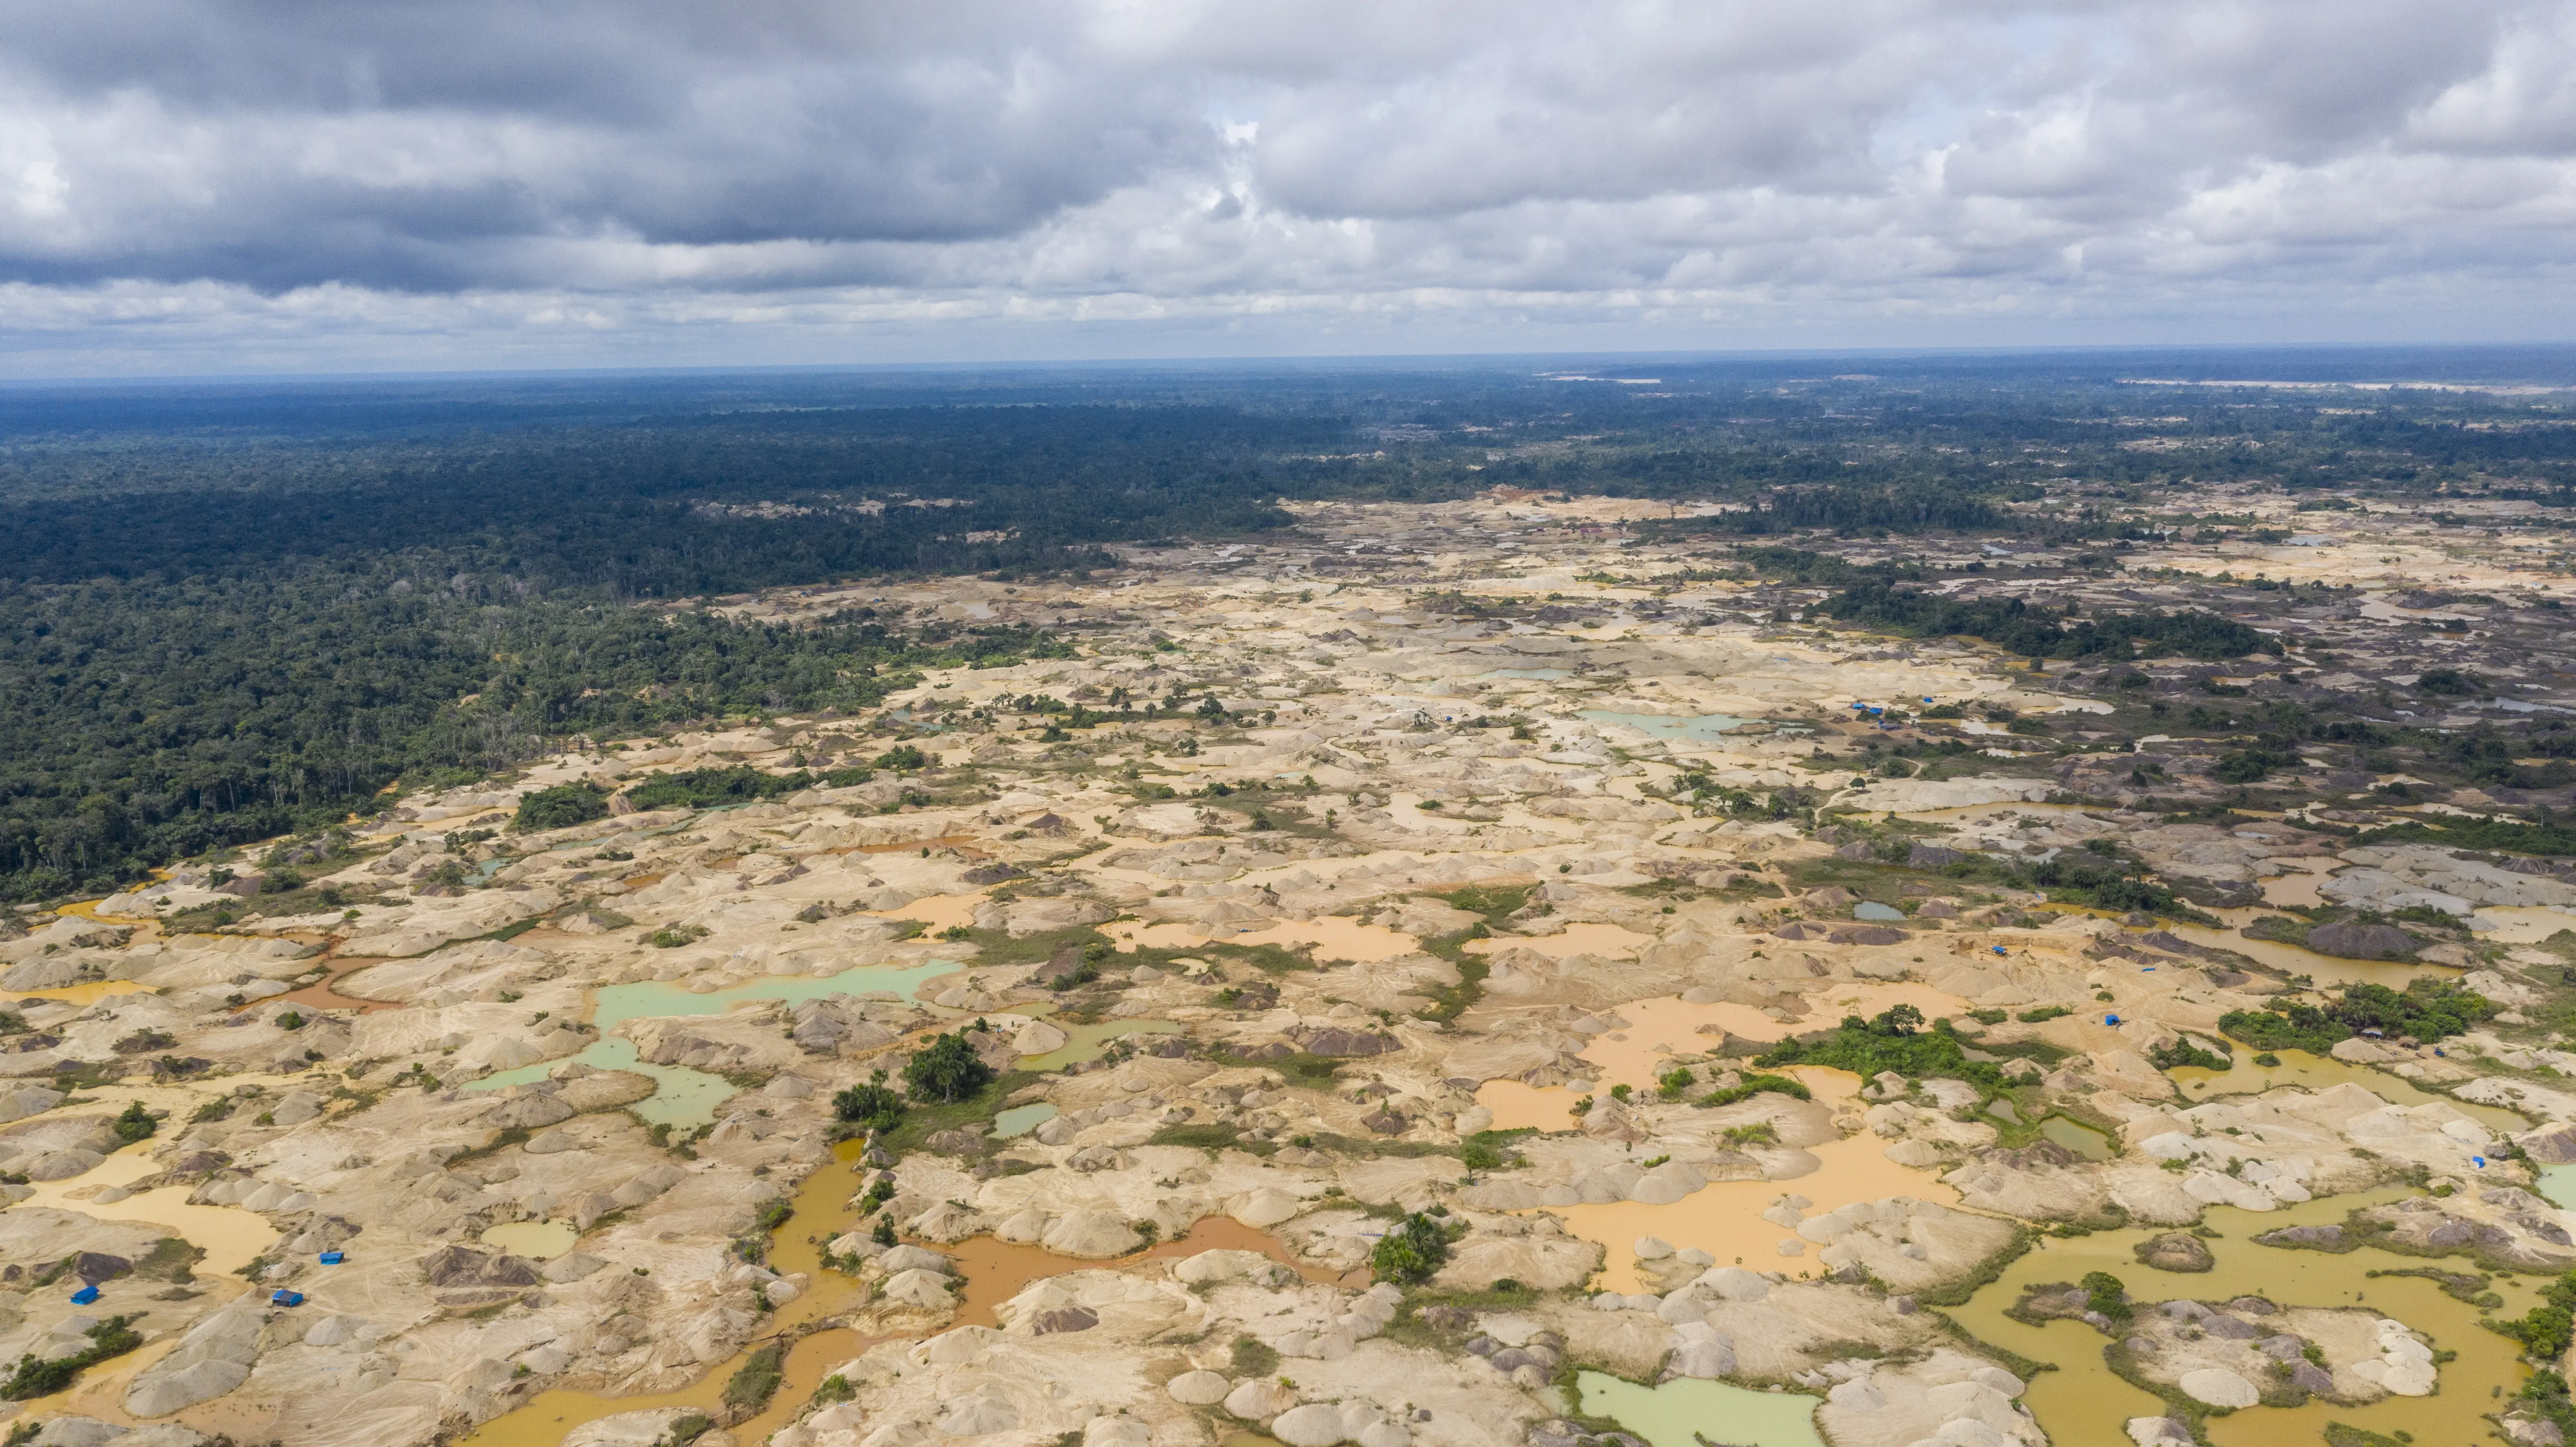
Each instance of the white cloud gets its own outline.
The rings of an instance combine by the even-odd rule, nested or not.
[[[921,7],[444,0],[393,8],[112,0],[81,8],[0,0],[0,366],[20,372],[220,366],[869,359],[880,356],[1605,344],[1632,346],[2564,335],[2569,308],[2555,299],[2576,235],[2576,20],[2563,2],[1959,0],[1246,4],[1132,0]]]

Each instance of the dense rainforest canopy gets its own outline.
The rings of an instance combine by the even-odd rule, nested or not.
[[[718,715],[868,704],[920,665],[1060,646],[1029,636],[853,612],[795,631],[733,622],[673,602],[772,586],[948,571],[1023,576],[1115,567],[1104,545],[1278,532],[1298,499],[1439,500],[1509,486],[1671,500],[1670,537],[1915,538],[1946,533],[2101,540],[2209,519],[2150,519],[2165,482],[2235,477],[2274,487],[2439,487],[2509,469],[2533,496],[2563,502],[2576,478],[2571,429],[2467,424],[2479,398],[2357,412],[2178,392],[2153,397],[2156,450],[2123,445],[2148,420],[2122,357],[1930,358],[1819,371],[1814,359],[1657,361],[1652,385],[1617,386],[1524,362],[753,373],[20,388],[0,393],[0,898],[110,889],[180,855],[335,821],[395,780],[503,769],[564,734],[635,731]],[[2261,646],[2241,625],[2200,613],[2074,620],[2041,607],[1943,600],[1913,586],[1920,573],[1761,543],[1745,554],[1838,590],[1824,614],[1889,632],[1968,633],[2048,657],[2223,656]]]

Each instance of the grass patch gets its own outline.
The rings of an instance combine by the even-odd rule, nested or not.
[[[1042,1078],[1038,1074],[1022,1071],[1005,1071],[971,1095],[950,1104],[912,1100],[901,1122],[883,1136],[884,1145],[897,1156],[920,1148],[929,1136],[940,1131],[991,1120],[1003,1107],[1010,1095]]]
[[[1172,1125],[1163,1128],[1148,1139],[1147,1144],[1190,1147],[1215,1152],[1238,1150],[1266,1158],[1278,1148],[1275,1142],[1244,1139],[1236,1126],[1217,1123]]]
[[[722,1399],[726,1407],[739,1418],[754,1415],[765,1407],[783,1383],[783,1361],[786,1343],[773,1341],[755,1350],[725,1384]]]

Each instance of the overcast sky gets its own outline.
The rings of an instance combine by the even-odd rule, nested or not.
[[[1709,0],[1688,4],[1401,0],[1263,5],[1144,0],[888,4],[849,0],[374,0],[0,0],[0,372],[23,377],[106,373],[1793,346],[2576,339],[2576,5],[2492,0],[2222,0],[2033,4],[2001,0]]]

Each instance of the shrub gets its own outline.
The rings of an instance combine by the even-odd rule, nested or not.
[[[112,1129],[119,1140],[129,1144],[150,1138],[157,1131],[157,1121],[147,1113],[142,1102],[137,1101],[130,1104],[112,1123]]]
[[[1714,1108],[1739,1102],[1759,1093],[1777,1093],[1803,1100],[1812,1099],[1812,1092],[1801,1082],[1789,1077],[1760,1073],[1749,1073],[1744,1075],[1738,1085],[1714,1091],[1700,1100],[1700,1106]]]
[[[746,764],[722,768],[705,768],[655,776],[630,789],[625,797],[639,809],[698,808],[753,802],[806,787],[811,780],[807,774],[772,775]]]
[[[2132,1310],[2126,1299],[2124,1283],[2118,1278],[2106,1272],[2095,1271],[2086,1274],[2079,1283],[2088,1294],[2087,1308],[2117,1322],[2130,1320]]]
[[[1378,1279],[1410,1285],[1425,1281],[1447,1263],[1449,1243],[1466,1232],[1463,1224],[1448,1227],[1421,1212],[1414,1212],[1381,1238],[1370,1259]]]
[[[520,801],[513,824],[515,830],[522,833],[537,832],[566,827],[605,817],[609,813],[608,796],[600,787],[586,780],[531,792]]]

